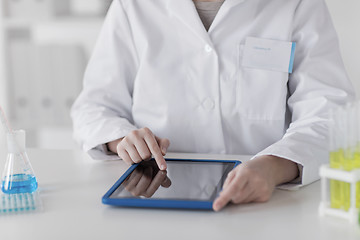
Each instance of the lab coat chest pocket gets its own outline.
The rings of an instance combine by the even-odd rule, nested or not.
[[[245,46],[239,43],[238,48],[238,60],[237,89],[237,108],[241,115],[245,118],[256,120],[284,120],[286,110],[287,92],[288,90],[287,85],[289,74],[284,72],[274,71],[258,68],[251,68],[243,66],[244,54],[243,54]]]

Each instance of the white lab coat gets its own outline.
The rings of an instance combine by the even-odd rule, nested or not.
[[[263,155],[273,155],[289,159],[299,164],[301,171],[301,184],[308,184],[318,179],[318,166],[328,160],[327,131],[327,115],[329,108],[354,100],[354,91],[345,71],[339,49],[337,36],[324,0],[225,0],[208,32],[204,28],[192,1],[188,0],[114,0],[107,17],[85,75],[84,88],[72,109],[75,137],[93,157],[102,159],[117,158],[100,152],[102,144],[125,136],[132,130],[148,126],[157,136],[169,138],[171,143],[169,151],[185,152]],[[250,36],[259,38],[297,42],[296,54],[293,74],[242,67],[241,62],[245,39]]]

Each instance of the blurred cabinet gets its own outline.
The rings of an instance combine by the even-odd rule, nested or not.
[[[3,7],[5,10],[6,16],[10,18],[21,18],[25,19],[34,18],[40,19],[71,15],[80,16],[101,16],[105,15],[112,0],[1,0],[4,1]]]
[[[36,45],[27,41],[18,40],[11,42],[9,50],[11,75],[12,80],[8,83],[10,92],[14,94],[9,95],[9,103],[12,107],[12,119],[16,120],[18,126],[30,128],[41,126],[69,126],[71,123],[69,112],[70,107],[81,90],[83,72],[85,68],[86,58],[83,50],[80,46],[72,45]]]
[[[103,21],[106,12],[110,4],[111,0],[0,0],[0,102],[7,111],[14,128],[21,128],[27,130],[29,146],[40,147],[45,143],[47,148],[51,148],[51,141],[55,142],[53,148],[61,148],[61,141],[66,148],[72,142],[71,133],[70,107],[81,90],[83,74]],[[81,6],[86,6],[82,12]]]
[[[10,18],[19,18],[23,19],[36,18],[49,18],[55,16],[65,15],[69,12],[70,8],[70,0],[2,0],[6,3],[4,5],[6,16]]]

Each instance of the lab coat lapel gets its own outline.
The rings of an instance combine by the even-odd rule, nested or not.
[[[198,36],[203,39],[209,43],[212,42],[208,33],[205,29],[203,25],[193,2],[193,0],[168,0],[167,6],[169,11],[173,16],[177,18],[182,22]],[[227,11],[238,4],[245,2],[247,0],[225,0],[224,4],[222,7],[221,12],[225,14],[227,13]],[[214,21],[219,22],[219,18]]]
[[[168,9],[171,14],[172,15],[177,18],[182,22],[190,29],[199,37],[203,39],[207,42],[211,42],[210,38],[207,32],[202,23],[194,4],[192,0],[168,0]]]
[[[247,0],[225,0],[219,11],[216,16],[213,22],[210,27],[209,31],[208,31],[210,35],[215,27],[222,21],[222,17],[223,18],[228,14],[229,10],[237,5],[246,1]],[[227,27],[229,27],[228,25]]]

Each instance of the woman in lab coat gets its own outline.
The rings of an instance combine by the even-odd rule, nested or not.
[[[318,179],[318,166],[327,161],[327,113],[329,109],[353,100],[354,93],[346,74],[339,50],[337,36],[324,0],[225,0],[207,32],[192,0],[114,0],[107,17],[85,75],[84,88],[72,109],[75,137],[93,158],[106,159],[121,158],[129,164],[154,156],[160,168],[167,168],[163,156],[165,151],[254,155],[253,160],[239,166],[229,174],[221,194],[214,204],[214,209],[219,210],[229,202],[239,203],[268,201],[276,185],[288,183],[298,186],[308,184]],[[291,57],[294,51],[292,42],[297,44],[292,70]]]

